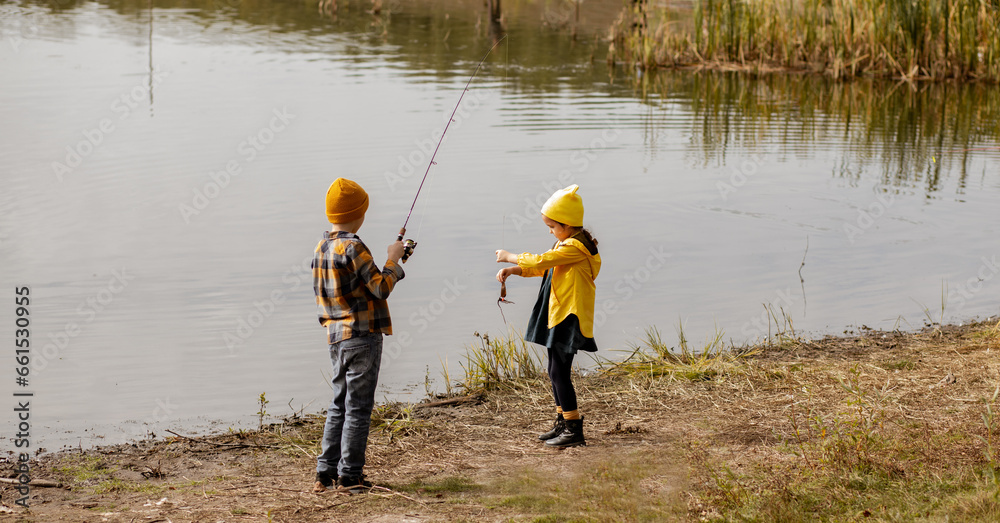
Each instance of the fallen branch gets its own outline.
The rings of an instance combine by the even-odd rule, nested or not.
[[[275,449],[279,447],[273,445],[251,444],[239,443],[235,444],[214,442],[199,438],[184,436],[171,430],[165,430],[169,433],[186,440],[212,445],[229,449],[250,448],[258,448]]]
[[[315,459],[316,455],[310,453],[306,450],[304,449],[300,446],[294,443],[290,442],[289,441],[290,444],[304,453],[310,458]]]
[[[50,488],[62,488],[64,484],[50,480],[38,479],[29,481],[27,485],[35,487]],[[0,478],[0,483],[13,484],[17,485],[22,484],[18,479]]]
[[[415,404],[413,408],[427,408],[465,404],[463,403],[477,402],[481,400],[481,396],[477,394],[465,396]]]
[[[393,490],[389,489],[385,487],[377,486],[373,486],[371,490],[373,491],[376,490],[384,491],[392,495],[395,495],[422,505],[426,505],[426,503],[422,501],[416,499],[405,495]]]

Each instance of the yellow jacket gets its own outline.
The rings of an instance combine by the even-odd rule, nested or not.
[[[599,253],[592,255],[581,241],[570,238],[557,243],[551,250],[539,255],[524,252],[516,257],[523,277],[534,277],[543,276],[546,269],[553,268],[551,289],[549,299],[548,323],[547,328],[553,328],[565,319],[571,314],[575,314],[579,320],[581,332],[585,337],[593,338],[593,330],[596,289],[594,281],[600,270],[601,260]]]

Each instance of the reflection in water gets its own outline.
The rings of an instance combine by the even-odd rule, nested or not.
[[[490,36],[494,43],[498,42],[505,32],[502,25],[501,0],[487,0],[487,8],[489,13],[490,29]]]
[[[154,108],[153,79],[154,75],[153,54],[153,28],[154,16],[152,0],[148,0],[149,22],[149,41],[148,45],[149,49],[149,61],[148,65],[149,71],[148,89],[149,93],[149,103],[150,117],[154,117]]]
[[[569,89],[583,93],[601,91],[619,96],[637,95],[652,106],[646,120],[632,123],[654,129],[657,104],[676,104],[691,112],[693,122],[689,155],[700,164],[725,163],[727,150],[738,145],[755,148],[772,144],[815,144],[847,140],[851,151],[834,170],[834,176],[858,180],[865,168],[877,168],[883,184],[896,187],[922,185],[929,196],[941,189],[942,177],[958,176],[958,193],[965,190],[974,153],[985,152],[1000,139],[1000,89],[983,84],[909,83],[863,79],[840,83],[816,75],[768,75],[760,77],[730,73],[667,72],[622,77],[592,58],[599,48],[573,44],[579,26],[585,40],[602,34],[621,6],[618,0],[585,2],[582,23],[579,3],[570,14],[567,5],[541,6],[528,1],[471,0],[399,2],[349,2],[289,3],[259,0],[148,0],[149,20],[150,112],[153,98],[153,9],[185,9],[208,26],[240,21],[270,33],[300,34],[292,46],[284,46],[285,52],[313,52],[327,45],[323,34],[344,35],[371,45],[338,46],[338,50],[362,60],[376,57],[420,73],[432,72],[438,78],[463,77],[483,52],[509,31],[511,48],[490,57],[496,75],[504,77],[505,89],[541,97]],[[84,0],[35,0],[59,13],[85,4]],[[107,0],[100,3],[128,16],[139,16],[135,2]],[[559,29],[573,16],[572,35]],[[808,155],[810,151],[791,145],[789,152]],[[501,7],[518,15],[508,20]],[[271,37],[257,44],[278,45]],[[650,146],[656,148],[655,133],[650,135]]]
[[[860,168],[872,163],[877,167],[882,184],[897,187],[922,187],[929,196],[941,189],[943,177],[958,176],[958,194],[964,192],[975,152],[991,151],[1000,138],[1000,89],[984,84],[914,83],[867,80],[837,82],[819,76],[777,75],[758,77],[735,73],[697,73],[669,72],[642,76],[635,88],[649,104],[675,103],[689,110],[695,123],[692,133],[690,154],[703,164],[725,163],[727,151],[736,146],[759,150],[777,142],[805,157],[811,155],[810,149],[838,140],[849,144],[849,153],[834,170],[836,176],[856,180],[861,177]]]
[[[376,56],[416,71],[433,71],[439,76],[446,76],[456,69],[468,70],[467,62],[477,62],[481,53],[505,33],[512,33],[512,66],[522,73],[526,89],[551,89],[553,82],[563,82],[582,87],[608,79],[605,71],[591,72],[578,66],[590,61],[595,53],[603,60],[605,46],[595,38],[604,36],[609,22],[620,8],[619,0],[589,0],[570,30],[566,25],[547,22],[564,19],[566,6],[561,3],[508,0],[501,5],[500,0],[436,0],[382,1],[376,11],[368,1],[279,2],[272,0],[151,0],[153,8],[196,17],[207,35],[214,35],[219,27],[238,23],[267,35],[264,45],[275,45],[290,35],[306,37],[285,52],[328,52],[329,35],[348,36],[354,45],[347,46],[344,52],[362,58]],[[147,5],[123,0],[99,0],[98,4],[125,16],[138,18]],[[35,4],[48,7],[53,13],[68,13],[94,3],[83,0],[28,0]],[[574,45],[574,33],[578,31],[587,45]],[[173,36],[171,27],[160,27],[160,36]],[[241,29],[223,36],[232,40],[241,38]]]

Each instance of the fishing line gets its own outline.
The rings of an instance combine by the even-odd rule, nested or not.
[[[422,210],[420,214],[420,219],[418,223],[418,227],[415,235],[415,239],[420,237],[420,232],[422,229],[422,224],[426,216],[430,196],[426,197],[423,205],[422,206]]]
[[[507,301],[502,297],[498,299],[497,304],[499,309],[501,313],[501,315],[505,325],[505,327],[509,328],[509,326],[505,318],[505,317],[501,303],[514,303],[512,302]]]
[[[502,303],[513,304],[515,303],[506,299],[506,289],[505,282],[501,282],[500,294],[497,303],[499,309],[506,328],[509,330],[509,326],[504,315]],[[505,48],[505,55],[503,91],[506,92],[509,72],[509,43]],[[505,213],[502,216],[502,233],[501,250],[505,250],[505,234],[506,230],[505,223]]]
[[[513,304],[515,303],[506,299],[506,289],[505,282],[501,282],[500,294],[497,301],[497,304],[506,327],[509,327],[505,318],[501,304],[507,303],[508,304]],[[503,250],[505,245],[505,213],[502,219],[502,237],[501,250]]]
[[[407,225],[416,204],[417,200],[426,180],[432,166],[436,165],[435,158],[451,123],[453,124],[455,115],[465,95],[469,91],[469,87],[490,54],[500,43],[506,39],[507,35],[504,35],[496,41],[479,62],[475,70],[467,82],[452,113],[448,120],[431,157],[422,179],[403,225],[399,232],[397,241],[403,241]],[[400,261],[405,262],[412,253],[416,246],[416,242],[408,238],[404,245],[404,254]]]
[[[503,91],[506,92],[509,69],[509,43],[505,48],[505,56],[504,71],[505,75],[504,78]],[[506,37],[506,35],[503,36]]]

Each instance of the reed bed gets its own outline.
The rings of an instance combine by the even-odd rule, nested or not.
[[[1000,81],[1000,0],[748,0],[694,0],[690,24],[680,23],[670,3],[630,2],[611,29],[609,60],[622,62],[642,68],[673,67],[696,65],[764,72],[775,70],[807,70],[822,72],[835,78],[849,78],[865,75],[915,79],[946,79]]]
[[[1000,91],[992,84],[973,82],[956,85],[952,82],[915,82],[907,84],[885,79],[861,78],[847,82],[818,75],[776,74],[756,78],[746,74],[706,71],[695,74],[681,70],[667,70],[634,78],[635,88],[653,104],[668,100],[691,114],[692,129],[686,154],[691,163],[707,166],[746,160],[748,151],[758,155],[761,164],[811,158],[815,152],[807,144],[845,142],[845,154],[833,169],[837,178],[859,181],[864,172],[878,173],[880,185],[898,190],[922,190],[929,195],[946,189],[955,182],[961,186],[975,183],[976,162],[982,157],[981,151],[996,151],[1000,138]],[[670,121],[666,116],[659,120],[650,119],[647,139],[653,140]]]

